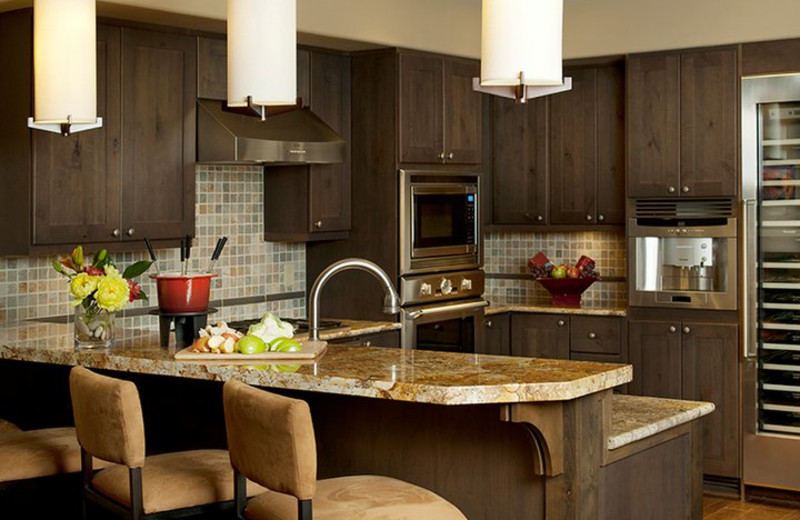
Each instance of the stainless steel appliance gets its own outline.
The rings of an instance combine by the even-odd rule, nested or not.
[[[734,310],[737,306],[737,228],[736,209],[733,199],[642,199],[634,201],[628,227],[631,281],[629,285],[629,302],[631,306],[695,308]]]
[[[476,173],[400,170],[399,208],[400,212],[400,270],[403,275],[435,271],[448,271],[479,268],[482,262],[480,231],[480,176]]]
[[[408,276],[401,278],[400,293],[402,306],[401,317],[401,347],[416,349],[474,353],[476,345],[483,340],[484,318],[484,309],[489,303],[481,297],[484,290],[484,273],[480,269],[456,272],[436,273]]]
[[[800,74],[746,78],[742,80],[742,123],[743,269],[742,273],[743,375],[743,481],[745,485],[800,490],[800,354],[800,189]]]

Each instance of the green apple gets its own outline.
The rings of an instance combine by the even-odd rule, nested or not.
[[[269,341],[268,346],[268,350],[271,351],[276,351],[278,346],[285,341],[289,340],[289,338],[284,336],[279,336]]]
[[[551,276],[554,278],[565,278],[567,273],[566,272],[566,266],[564,265],[561,265],[554,267],[551,272]]]
[[[264,352],[267,350],[267,345],[262,339],[256,336],[246,335],[237,342],[236,346],[239,352],[243,354],[256,354]]]
[[[285,338],[284,340],[275,346],[274,351],[281,352],[296,352],[302,350],[302,346],[297,340],[293,339]]]

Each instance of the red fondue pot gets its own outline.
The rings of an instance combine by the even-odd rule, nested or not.
[[[205,312],[208,308],[211,278],[219,275],[211,273],[201,273],[182,275],[178,273],[164,273],[156,275],[151,275],[150,279],[156,279],[159,310],[163,313],[170,314],[184,314]]]

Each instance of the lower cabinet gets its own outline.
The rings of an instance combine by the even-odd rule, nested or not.
[[[400,330],[389,331],[379,332],[329,340],[329,343],[334,344],[350,346],[372,346],[398,348],[400,347]]]
[[[624,319],[616,316],[595,316],[552,314],[516,313],[511,316],[511,354],[519,356],[606,362],[625,362],[626,356],[623,339]]]
[[[503,355],[511,355],[511,313],[504,313],[494,315],[486,316],[484,324],[484,340],[482,344],[476,346],[476,353],[482,354]]]
[[[569,359],[570,349],[569,322],[569,316],[562,315],[514,313],[511,318],[511,354],[515,356],[551,358],[558,359]]]
[[[703,420],[704,456],[704,473],[721,477],[740,478],[738,330],[737,323],[722,323],[681,320],[648,320],[630,319],[629,324],[629,337],[630,359],[634,369],[634,379],[630,386],[631,393],[651,396],[714,402],[716,411]]]

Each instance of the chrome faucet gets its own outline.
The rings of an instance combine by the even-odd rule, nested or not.
[[[333,263],[323,270],[313,283],[309,296],[308,320],[309,324],[309,339],[313,341],[319,340],[319,302],[321,290],[327,281],[335,274],[342,271],[352,269],[362,270],[370,273],[383,284],[385,294],[383,311],[388,314],[395,314],[400,312],[400,298],[388,276],[379,266],[369,260],[357,258],[348,258]]]

